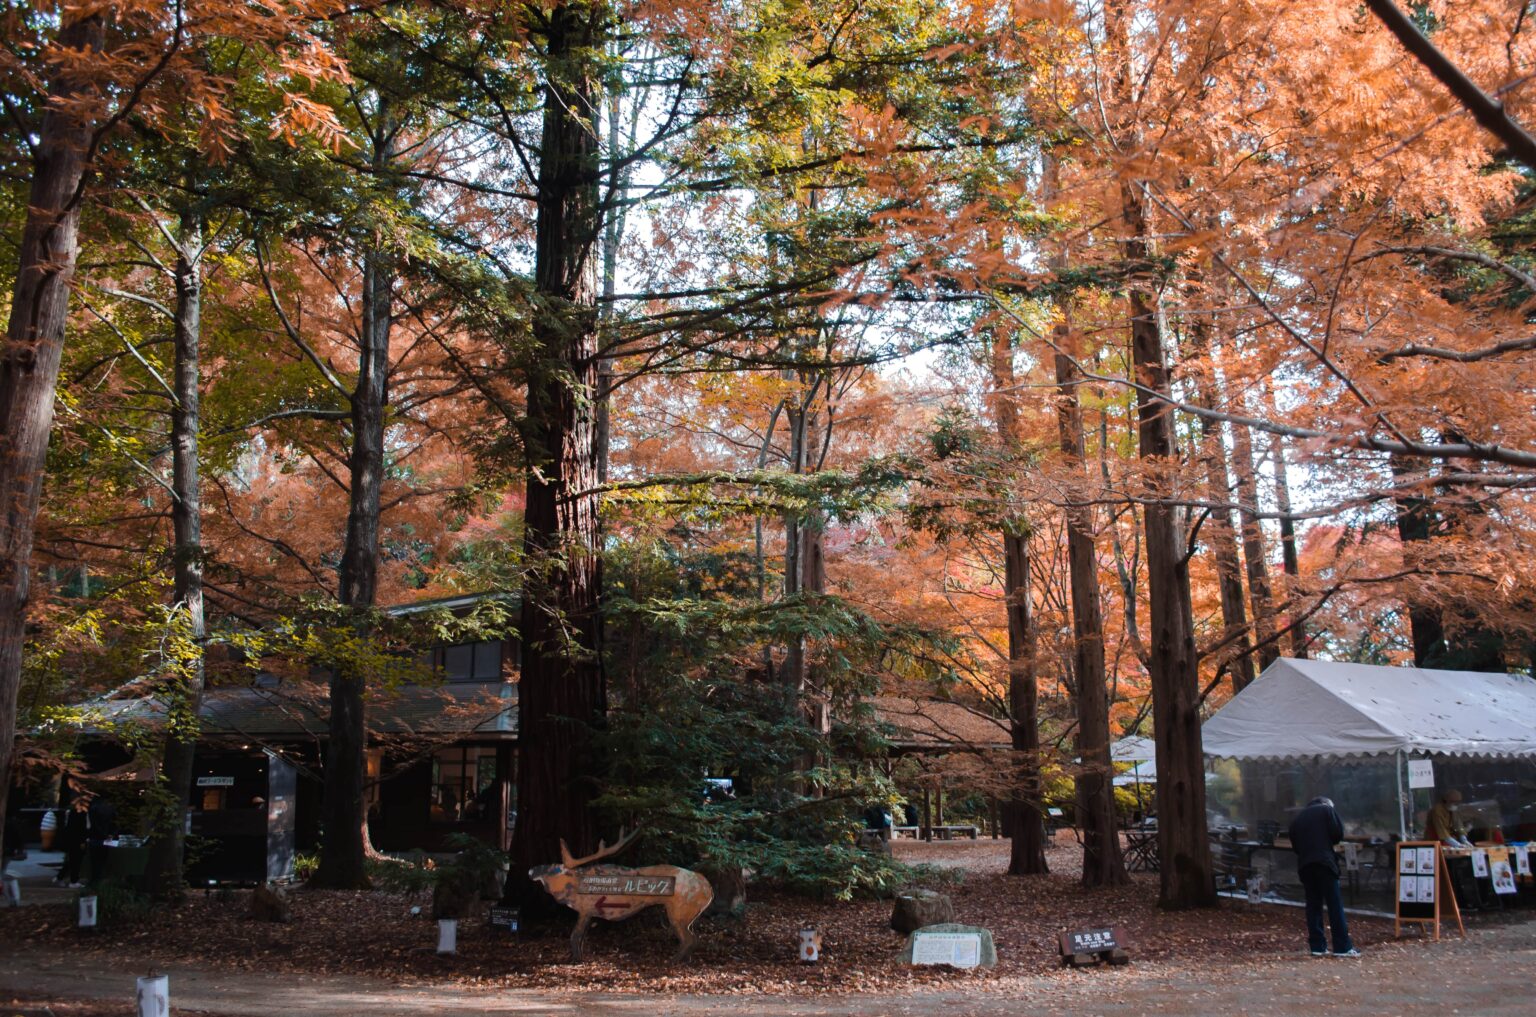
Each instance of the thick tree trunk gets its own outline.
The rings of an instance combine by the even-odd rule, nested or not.
[[[1076,676],[1079,768],[1076,780],[1077,817],[1083,831],[1083,884],[1089,886],[1118,885],[1128,882],[1116,823],[1101,599],[1091,507],[1079,506],[1068,510],[1067,520],[1070,581],[1074,639],[1074,672]],[[1059,440],[1063,453],[1082,471],[1086,469],[1086,447],[1078,389],[1083,380],[1070,357],[1057,353],[1054,365],[1061,395],[1058,405]],[[1058,347],[1070,340],[1069,330],[1063,325],[1057,331]]]
[[[1092,507],[1078,504],[1066,510],[1070,586],[1073,632],[1073,672],[1076,680],[1077,748],[1079,767],[1075,779],[1077,817],[1083,836],[1082,882],[1087,886],[1119,885],[1128,882],[1116,819],[1102,608]],[[1079,477],[1087,480],[1086,443],[1079,391],[1083,380],[1073,357],[1071,327],[1064,312],[1053,331],[1055,349],[1054,366],[1058,389],[1058,434],[1061,451]],[[1044,198],[1048,204],[1056,200],[1059,188],[1059,165],[1053,152],[1044,156]],[[1052,258],[1052,269],[1059,271],[1067,267],[1064,250]]]
[[[1260,672],[1276,661],[1280,656],[1274,617],[1274,603],[1269,578],[1267,551],[1259,517],[1257,469],[1249,428],[1237,425],[1233,429],[1233,452],[1237,474],[1237,489],[1250,603],[1253,615],[1255,642]]]
[[[1244,599],[1242,568],[1232,510],[1227,506],[1233,495],[1228,463],[1223,424],[1216,420],[1201,418],[1201,456],[1205,464],[1208,496],[1213,505],[1204,528],[1206,542],[1210,545],[1216,564],[1223,624],[1223,646],[1218,659],[1225,662],[1231,674],[1234,692],[1239,692],[1255,679],[1253,651]],[[1196,399],[1203,408],[1217,409],[1218,382],[1214,360],[1216,353],[1210,340],[1211,321],[1208,314],[1196,312],[1191,327],[1193,353],[1208,362],[1196,375]],[[1191,280],[1191,289],[1198,298],[1207,298],[1201,275]]]
[[[15,735],[22,656],[30,588],[29,568],[68,310],[69,291],[78,252],[77,228],[91,127],[68,110],[89,86],[83,75],[67,62],[49,87],[50,104],[38,132],[31,185],[3,354],[0,358],[0,816],[5,813]],[[61,48],[87,54],[100,51],[105,39],[105,19],[98,8],[87,7],[88,16],[64,24],[57,39]]]
[[[599,522],[594,488],[597,478],[595,398],[597,384],[596,243],[600,227],[598,148],[594,111],[600,108],[598,57],[608,13],[604,4],[560,6],[549,12],[546,33],[547,80],[538,185],[535,281],[541,307],[533,325],[537,347],[529,371],[525,439],[528,462],[524,541],[525,571],[521,615],[523,662],[519,687],[518,808],[507,896],[535,920],[553,917],[560,909],[539,885],[526,878],[528,867],[557,860],[562,837],[577,854],[595,849],[598,827],[590,806],[602,769],[592,739],[606,717],[606,683],[601,660]]]
[[[1035,660],[1035,631],[1031,600],[1027,533],[1005,532],[1003,537],[1009,644],[1009,670],[1010,740],[1015,760],[1016,784],[1003,804],[1011,841],[1008,875],[1048,874],[1045,852],[1038,710],[1038,690]]]
[[[1408,607],[1415,665],[1419,667],[1437,667],[1442,665],[1447,653],[1443,620],[1438,607],[1416,599],[1409,602]],[[1399,495],[1395,498],[1396,522],[1402,548],[1405,569],[1417,567],[1418,549],[1415,545],[1427,542],[1436,519],[1431,502],[1421,494]],[[1395,484],[1400,487],[1415,477],[1412,469],[1395,456],[1391,461],[1391,470]]]
[[[174,595],[194,657],[179,664],[184,669],[161,694],[168,704],[160,789],[164,808],[153,842],[148,870],[154,895],[166,899],[179,899],[184,891],[184,835],[194,769],[194,755],[200,727],[198,720],[204,684],[204,644],[205,636],[199,454],[200,408],[200,341],[202,222],[194,213],[183,214],[180,226],[175,274],[174,371],[171,425],[174,551]]]
[[[1273,433],[1270,437],[1270,447],[1275,473],[1275,490],[1282,547],[1283,568],[1286,579],[1286,599],[1292,604],[1288,624],[1291,653],[1294,658],[1306,659],[1308,655],[1308,640],[1305,624],[1299,604],[1300,582],[1299,559],[1294,518],[1291,513],[1291,504],[1284,436]]]
[[[365,639],[372,630],[371,613],[376,603],[381,517],[381,499],[385,465],[384,438],[388,398],[389,355],[394,274],[385,255],[371,251],[363,256],[358,380],[350,397],[352,444],[349,456],[349,512],[339,580],[339,600],[352,610],[352,621]],[[369,848],[367,833],[365,675],[345,661],[332,668],[323,808],[324,833],[319,863],[311,882],[314,886],[341,889],[368,887],[366,864]],[[388,144],[379,147],[387,155]]]
[[[1207,833],[1198,664],[1184,530],[1172,502],[1176,494],[1172,475],[1179,467],[1171,389],[1154,281],[1146,200],[1141,182],[1125,177],[1121,183],[1125,259],[1129,271],[1128,290],[1131,320],[1132,361],[1136,378],[1139,456],[1149,469],[1150,500],[1144,511],[1150,623],[1149,665],[1156,746],[1160,904],[1168,908],[1213,906],[1216,900]],[[1129,0],[1116,0],[1105,8],[1107,43],[1115,59],[1114,103],[1128,150],[1138,149],[1129,48],[1129,31],[1133,16]]]
[[[1020,512],[1003,527],[1005,601],[1008,621],[1008,693],[1010,709],[1010,737],[1015,763],[1016,783],[1003,803],[1011,839],[1009,875],[1047,874],[1040,765],[1036,636],[1031,595],[1028,550],[1028,522]],[[991,363],[993,412],[999,438],[1006,454],[1018,455],[1021,443],[1011,334],[1005,327],[994,329]]]

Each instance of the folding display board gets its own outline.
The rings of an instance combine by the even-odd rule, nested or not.
[[[1432,925],[1436,941],[1440,938],[1440,924],[1444,913],[1454,916],[1460,933],[1465,938],[1465,932],[1440,843],[1436,841],[1403,841],[1396,845],[1395,935],[1400,935],[1403,924]]]

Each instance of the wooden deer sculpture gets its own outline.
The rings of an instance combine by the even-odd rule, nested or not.
[[[583,958],[587,928],[594,917],[610,921],[623,920],[650,906],[663,906],[680,945],[673,961],[686,960],[697,942],[691,926],[713,900],[713,890],[705,876],[669,864],[636,868],[592,864],[622,852],[641,833],[638,829],[610,847],[600,841],[597,852],[580,859],[573,858],[563,838],[560,842],[562,864],[537,866],[529,870],[530,878],[542,884],[555,900],[578,912],[578,920],[570,940],[572,960],[579,961]]]

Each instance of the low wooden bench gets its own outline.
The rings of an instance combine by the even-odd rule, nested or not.
[[[973,840],[978,839],[979,827],[972,825],[942,825],[927,828],[930,840],[936,837],[942,840],[951,840],[958,836],[967,837]]]

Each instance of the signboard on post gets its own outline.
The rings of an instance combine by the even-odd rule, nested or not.
[[[1448,911],[1456,920],[1459,932],[1465,938],[1465,931],[1445,864],[1441,844],[1437,841],[1404,841],[1396,845],[1396,878],[1395,935],[1400,935],[1403,924],[1432,925],[1436,941],[1440,938],[1440,926],[1443,914]]]
[[[234,783],[234,776],[199,776],[196,780],[196,787],[233,787]]]
[[[1435,783],[1432,759],[1409,759],[1408,764],[1408,785],[1410,789],[1434,789]]]
[[[1079,966],[1104,962],[1112,964],[1124,964],[1129,962],[1128,939],[1123,929],[1115,927],[1061,933],[1059,943],[1063,966]]]

